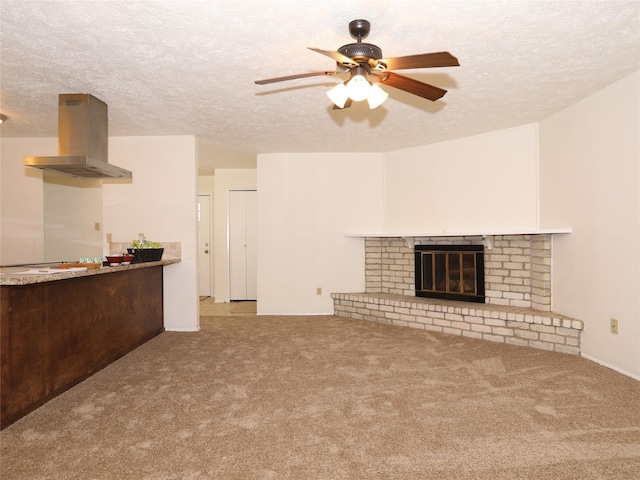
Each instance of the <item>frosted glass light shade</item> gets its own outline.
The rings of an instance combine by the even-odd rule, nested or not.
[[[386,92],[376,84],[372,84],[370,87],[369,92],[367,99],[370,109],[373,109],[381,105],[389,96],[387,92]]]
[[[327,92],[327,95],[334,104],[342,109],[350,97],[354,101],[358,101],[367,100],[370,109],[374,109],[380,105],[388,98],[388,94],[376,84],[371,84],[363,75],[356,75],[346,82],[339,84]]]
[[[334,104],[340,108],[343,108],[346,102],[349,97],[349,93],[347,88],[344,83],[340,83],[340,84],[328,91],[327,95]]]
[[[368,97],[369,91],[371,86],[364,76],[360,75],[356,75],[348,82],[347,87],[349,97],[354,101],[360,101],[364,100]]]

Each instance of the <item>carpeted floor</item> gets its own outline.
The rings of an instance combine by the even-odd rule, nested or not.
[[[202,317],[200,333],[164,333],[1,432],[1,479],[71,479],[506,479],[640,479],[640,383],[578,357],[331,316],[277,317],[255,316]]]

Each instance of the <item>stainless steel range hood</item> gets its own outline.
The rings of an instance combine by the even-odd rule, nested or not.
[[[105,103],[89,94],[60,94],[59,98],[58,121],[58,156],[24,156],[24,165],[41,169],[48,169],[76,177],[91,178],[117,178],[132,179],[132,172],[108,163],[108,108]]]

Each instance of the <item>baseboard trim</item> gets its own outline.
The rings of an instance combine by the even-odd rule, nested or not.
[[[636,375],[614,366],[606,362],[600,360],[594,357],[581,353],[581,356],[586,359],[605,367],[632,378],[635,380],[640,381],[640,375]]]

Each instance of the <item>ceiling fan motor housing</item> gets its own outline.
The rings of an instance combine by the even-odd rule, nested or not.
[[[376,45],[365,43],[352,43],[343,46],[338,49],[338,52],[350,58],[359,63],[365,62],[370,59],[378,60],[382,58],[382,50]]]

